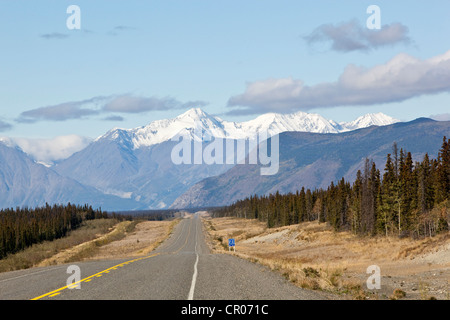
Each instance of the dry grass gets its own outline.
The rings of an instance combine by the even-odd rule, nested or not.
[[[216,251],[222,249],[228,250],[228,238],[234,238],[238,241],[245,240],[258,235],[267,230],[266,224],[255,220],[222,218],[210,219],[203,219],[208,234],[208,238],[207,240],[212,249]]]
[[[448,297],[448,279],[450,279],[450,233],[420,240],[402,239],[394,237],[360,237],[348,232],[334,232],[328,225],[312,222],[272,229],[267,229],[260,221],[231,218],[204,219],[211,247],[215,252],[228,253],[228,238],[236,238],[236,244],[236,255],[267,266],[283,275],[289,280],[300,287],[334,293],[338,293],[341,297],[357,299],[400,297],[392,293],[398,284],[403,286],[401,290],[414,290],[406,295],[410,298],[420,298],[417,281],[421,279],[426,282],[430,280],[442,298]],[[365,283],[368,277],[366,270],[369,265],[379,265],[382,271],[382,282],[384,291],[367,291]]]
[[[41,266],[50,265],[80,261],[85,260],[92,257],[96,255],[99,250],[110,243],[123,239],[128,233],[133,231],[139,221],[124,221],[117,224],[110,232],[90,241],[88,241],[64,251],[60,252],[49,259],[45,260],[40,264]]]
[[[81,244],[59,253],[43,262],[49,264],[56,264],[73,262],[91,259],[112,259],[141,256],[147,254],[155,249],[168,237],[179,220],[169,221],[125,221],[118,224],[108,233],[95,239]]]
[[[398,288],[396,288],[393,292],[392,296],[389,298],[392,300],[398,300],[403,298],[406,297],[406,292]]]
[[[0,272],[3,272],[24,269],[39,265],[60,252],[97,238],[109,232],[118,222],[117,220],[109,219],[86,220],[79,229],[70,232],[66,237],[33,245],[20,252],[9,255],[5,258],[0,260]]]
[[[69,233],[66,237],[49,242],[45,242],[38,244],[0,260],[0,272],[3,272],[24,269],[36,266],[42,266],[55,265],[91,259],[108,259],[139,256],[145,255],[157,248],[172,232],[179,219],[171,221],[125,221],[121,222],[111,219],[100,219],[86,221],[83,226],[76,230]]]
[[[128,257],[133,257],[145,255],[154,250],[172,233],[175,226],[181,220],[177,219],[172,221],[148,221],[140,222],[131,232],[127,232],[126,235],[119,240],[103,245],[95,254],[90,257],[93,259],[104,259]]]

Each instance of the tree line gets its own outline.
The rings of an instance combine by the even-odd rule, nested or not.
[[[450,214],[450,140],[444,137],[437,159],[432,159],[426,153],[421,162],[414,162],[411,153],[401,149],[394,142],[391,153],[387,155],[383,173],[378,169],[373,161],[366,159],[363,168],[357,172],[355,181],[351,183],[343,178],[337,182],[331,182],[327,189],[322,188],[313,190],[302,188],[295,193],[283,194],[256,195],[240,200],[229,206],[214,210],[213,215],[217,217],[232,216],[256,219],[266,222],[268,227],[284,226],[309,221],[327,222],[337,231],[348,230],[360,235],[393,235],[417,237],[430,236],[449,230]]]
[[[150,209],[148,210],[138,210],[120,211],[113,214],[122,216],[129,220],[140,219],[138,220],[159,221],[175,218],[179,210],[175,209]]]
[[[124,218],[116,214],[110,215],[100,209],[94,210],[91,206],[87,205],[81,206],[68,203],[67,205],[55,205],[51,206],[47,204],[44,206],[32,209],[28,208],[10,208],[0,210],[0,259],[4,257],[8,254],[20,251],[33,244],[39,243],[46,240],[49,241],[63,237],[70,231],[76,229],[82,225],[83,221],[88,220],[106,218]]]

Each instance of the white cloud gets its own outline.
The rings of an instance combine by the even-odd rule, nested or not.
[[[79,119],[88,116],[95,115],[99,113],[99,111],[90,107],[86,107],[86,106],[99,103],[105,99],[105,97],[95,97],[86,100],[65,102],[55,105],[41,107],[23,112],[20,115],[16,120],[17,122],[28,123],[33,123],[39,121],[45,120],[50,121],[64,121],[72,119]]]
[[[191,101],[183,103],[173,98],[169,97],[162,98],[154,97],[140,97],[129,95],[121,95],[113,98],[104,105],[103,110],[111,112],[134,113],[140,113],[149,111],[164,110],[179,109],[183,109],[195,107],[201,107],[207,105],[207,103],[203,101]]]
[[[161,98],[155,97],[142,97],[125,94],[120,95],[99,96],[84,100],[64,102],[59,104],[41,107],[25,111],[20,114],[16,121],[22,123],[34,123],[40,121],[62,121],[85,118],[102,114],[115,113],[143,113],[149,111],[179,109],[189,109],[195,107],[202,107],[208,104],[203,101],[194,101],[182,102],[170,97]],[[103,119],[117,121],[124,120],[120,116],[114,115]],[[3,124],[4,130],[8,128],[7,124]],[[0,121],[0,131],[3,125]]]
[[[76,135],[68,135],[66,136],[60,136],[50,139],[17,138],[8,138],[10,144],[16,145],[35,160],[42,163],[51,164],[55,162],[69,157],[74,153],[83,150],[93,139]]]
[[[12,127],[12,125],[11,124],[6,122],[2,120],[0,120],[0,132],[2,131],[6,131],[11,129]]]
[[[104,121],[124,121],[125,119],[121,116],[116,115],[113,115],[103,118]]]
[[[239,107],[229,112],[229,114],[258,114],[264,112],[291,112],[301,110],[342,106],[359,106],[399,102],[418,96],[446,92],[450,91],[450,51],[441,55],[425,60],[418,59],[406,54],[400,54],[384,64],[369,68],[352,65],[348,65],[340,76],[337,81],[308,86],[301,80],[291,78],[271,79],[249,83],[244,93],[231,97],[228,102],[228,107]]]
[[[331,49],[340,52],[363,51],[367,51],[385,46],[390,46],[400,43],[407,44],[411,42],[407,35],[409,31],[407,27],[399,23],[385,25],[379,30],[371,30],[359,24],[355,19],[351,21],[342,23],[338,25],[326,24],[322,25],[317,28],[309,35],[304,38],[309,45],[313,45],[316,43],[331,42]]]

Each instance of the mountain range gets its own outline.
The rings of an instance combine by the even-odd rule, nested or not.
[[[320,115],[301,112],[286,115],[278,114],[266,114],[245,122],[230,122],[211,115],[198,108],[193,108],[173,119],[160,120],[152,122],[148,125],[132,129],[115,128],[98,138],[86,148],[54,166],[54,170],[62,175],[76,180],[83,184],[94,187],[104,193],[134,200],[142,204],[143,208],[165,208],[171,205],[177,197],[184,193],[193,185],[203,179],[221,174],[231,169],[233,165],[212,164],[186,164],[176,165],[171,160],[171,152],[177,142],[171,140],[176,136],[184,136],[190,141],[201,141],[216,138],[239,140],[253,138],[259,133],[264,131],[272,135],[287,131],[304,131],[326,133],[336,133],[349,130],[348,128],[357,125],[384,125],[398,121],[383,114],[369,114],[349,123],[338,124],[327,120]]]
[[[115,128],[95,140],[97,142],[101,140],[108,139],[112,140],[117,139],[122,140],[126,139],[133,149],[138,149],[142,147],[146,147],[168,141],[176,135],[182,135],[189,136],[194,139],[193,131],[199,124],[205,136],[238,140],[239,139],[253,138],[258,133],[264,131],[271,135],[278,134],[282,132],[291,131],[321,133],[339,133],[367,127],[374,125],[381,126],[392,124],[399,121],[382,113],[368,114],[362,116],[351,122],[345,122],[337,123],[332,120],[328,120],[318,114],[312,114],[301,112],[290,114],[267,113],[245,122],[234,122],[222,120],[221,118],[211,115],[198,108],[193,108],[173,119],[167,119],[154,121],[147,125],[142,127],[131,129],[125,129]]]
[[[383,136],[380,141],[384,141],[383,147],[378,143],[369,145],[365,139],[374,130],[385,128],[397,133],[404,123],[380,113],[368,114],[348,123],[338,123],[318,115],[301,112],[290,114],[268,113],[246,122],[230,122],[209,114],[195,107],[173,119],[153,121],[148,125],[132,129],[115,128],[94,140],[87,147],[50,167],[45,167],[14,145],[0,142],[0,192],[0,207],[29,206],[60,202],[88,203],[106,210],[125,210],[209,205],[220,205],[254,192],[263,193],[275,190],[290,191],[299,186],[323,186],[343,175],[351,177],[364,156],[380,156],[392,144],[395,134]],[[211,164],[174,164],[171,160],[171,152],[179,142],[175,137],[182,136],[192,143],[202,140],[206,145],[217,138],[239,141],[252,138],[260,132],[268,132],[271,136],[280,135],[280,173],[272,177],[253,177],[251,173],[256,170],[257,165]],[[426,120],[430,127],[411,128],[408,130],[418,130],[418,134],[402,133],[414,137],[433,135],[433,143],[421,145],[416,154],[433,152],[434,140],[443,133],[448,132],[449,123]],[[237,191],[250,181],[254,181],[260,187]],[[324,157],[311,156],[320,149]],[[348,156],[358,150],[357,159]],[[306,179],[304,173],[314,178]],[[203,136],[197,136],[200,128]]]
[[[317,188],[327,188],[331,182],[336,182],[343,177],[348,181],[354,181],[357,171],[363,168],[366,158],[372,160],[383,173],[387,154],[392,152],[393,143],[396,142],[399,148],[411,153],[414,161],[422,161],[426,152],[431,157],[436,158],[444,136],[450,136],[450,122],[439,122],[429,119],[421,118],[407,123],[397,123],[386,126],[374,126],[337,134],[321,134],[302,132],[288,132],[280,133],[279,138],[280,151],[279,158],[279,170],[276,175],[268,176],[260,175],[260,165],[237,165],[226,172],[217,176],[210,177],[199,182],[174,201],[171,208],[183,208],[207,206],[220,206],[230,204],[240,199],[254,195],[265,195],[278,192],[283,193],[295,192],[303,187],[312,189]]]
[[[43,165],[39,164],[34,161],[19,148],[8,146],[4,143],[0,142],[0,208],[17,207],[33,207],[45,205],[46,202],[51,204],[56,203],[66,203],[70,202],[78,204],[93,203],[98,207],[113,207],[119,210],[128,208],[137,205],[131,201],[104,194],[96,189],[82,184],[75,180],[62,176]]]

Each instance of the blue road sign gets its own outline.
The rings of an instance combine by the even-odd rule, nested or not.
[[[235,245],[235,239],[228,239],[229,247],[234,247]]]

